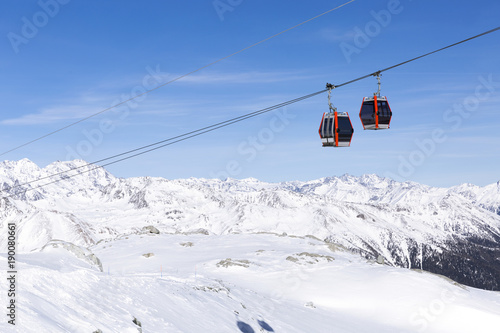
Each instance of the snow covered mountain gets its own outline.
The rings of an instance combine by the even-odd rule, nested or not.
[[[252,179],[222,181],[202,179],[170,180],[149,177],[125,179],[116,178],[105,170],[88,168],[84,161],[56,162],[42,169],[28,160],[0,162],[0,248],[7,248],[7,223],[17,223],[16,290],[17,326],[0,321],[0,332],[244,332],[455,332],[495,332],[500,324],[500,292],[465,287],[442,276],[425,273],[421,269],[442,274],[470,286],[499,290],[500,184],[483,187],[463,185],[447,189],[429,187],[414,183],[400,183],[373,175],[332,177],[308,182],[265,183]],[[7,254],[1,252],[0,265],[7,268]],[[1,278],[0,289],[7,290],[7,279]],[[76,177],[67,177],[78,172],[83,173]]]
[[[17,162],[7,161],[0,163],[0,187],[3,198],[0,203],[0,228],[5,231],[8,222],[16,222],[18,227],[18,249],[25,252],[40,249],[55,239],[86,247],[93,246],[100,241],[142,232],[145,227],[153,226],[162,233],[226,235],[231,234],[268,233],[303,237],[309,235],[355,252],[369,259],[383,259],[388,265],[420,269],[444,275],[463,284],[489,290],[500,290],[500,182],[483,187],[466,184],[450,188],[435,188],[411,182],[401,183],[374,175],[334,177],[305,182],[264,183],[254,179],[235,180],[199,179],[171,180],[147,177],[124,179],[116,178],[105,170],[99,168],[88,172],[85,161],[56,162],[42,169],[30,161],[25,159]],[[6,248],[6,232],[1,232],[0,247]],[[80,176],[69,178],[65,171],[76,169],[68,174],[83,172]],[[44,183],[52,183],[39,188]]]

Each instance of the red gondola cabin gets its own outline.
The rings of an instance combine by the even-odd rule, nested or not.
[[[319,130],[319,134],[322,141],[323,147],[349,147],[353,134],[354,130],[348,114],[347,112],[339,112],[335,111],[333,112],[324,113],[320,126]]]
[[[359,115],[363,126],[365,130],[369,130],[388,129],[391,121],[392,113],[386,97],[374,95],[373,97],[367,97],[363,98],[363,100]]]

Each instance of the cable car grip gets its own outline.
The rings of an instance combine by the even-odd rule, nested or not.
[[[335,85],[328,83],[326,85],[326,89],[328,89],[328,103],[330,112],[336,112],[337,110],[337,108],[333,106],[333,104],[331,102],[331,93],[332,89],[335,89]]]

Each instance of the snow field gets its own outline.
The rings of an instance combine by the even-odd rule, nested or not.
[[[132,321],[135,316],[142,324],[143,332],[238,332],[238,322],[247,324],[256,332],[267,332],[261,327],[269,327],[278,332],[494,332],[500,326],[500,293],[463,287],[445,278],[422,272],[376,264],[348,252],[332,251],[328,244],[311,237],[295,237],[266,234],[234,234],[221,236],[194,234],[132,234],[102,241],[89,248],[102,262],[103,271],[76,256],[62,247],[47,246],[42,251],[23,254],[18,258],[18,332],[92,332],[100,328],[103,332],[139,332]],[[14,332],[6,322],[1,322],[1,332]]]

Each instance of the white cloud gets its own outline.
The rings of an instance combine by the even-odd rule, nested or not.
[[[21,116],[0,121],[0,125],[33,125],[48,124],[69,121],[76,121],[102,111],[109,107],[115,102],[123,99],[123,94],[121,98],[117,98],[119,91],[112,94],[106,95],[107,94],[86,92],[84,95],[67,102],[59,102],[58,105],[44,108],[33,113],[26,114]],[[314,77],[298,71],[296,72],[246,72],[226,73],[212,72],[200,74],[194,74],[183,78],[174,84],[183,82],[189,84],[219,84],[272,83],[306,79]],[[168,101],[147,101],[137,102],[143,107],[136,113],[143,113],[144,115],[167,114],[184,114],[189,110],[198,107],[195,103],[185,100],[176,100],[168,99]],[[131,96],[129,91],[125,88],[124,95]],[[221,109],[220,102],[216,109]],[[233,110],[235,106],[230,106]],[[174,74],[170,77],[176,77]]]
[[[317,34],[318,34],[319,38],[328,42],[342,42],[353,41],[355,34],[355,33],[352,29],[347,31],[343,31],[339,29],[329,28],[325,28],[320,30],[319,30]]]
[[[183,78],[178,82],[203,84],[212,83],[241,84],[248,83],[272,83],[315,78],[312,76],[303,74],[299,72],[259,72],[255,71],[256,72],[221,73],[216,72],[201,74],[194,74]]]
[[[59,106],[43,109],[40,112],[22,115],[21,117],[2,120],[0,124],[5,125],[35,125],[55,123],[60,121],[81,119],[86,117],[99,111],[95,107],[91,107],[76,105],[70,105],[66,106]]]

